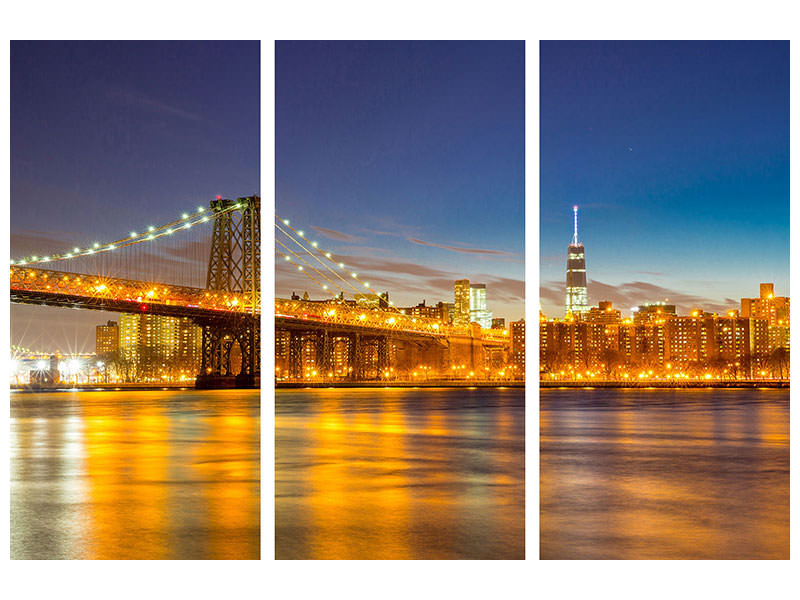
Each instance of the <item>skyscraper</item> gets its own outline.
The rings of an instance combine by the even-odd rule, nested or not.
[[[492,313],[487,310],[486,295],[486,285],[477,283],[470,285],[469,295],[470,322],[476,322],[480,324],[482,328],[491,328]]]
[[[456,325],[468,325],[470,322],[470,283],[468,279],[454,281],[454,305],[453,323]]]
[[[577,219],[578,207],[574,205],[574,234],[568,249],[566,280],[566,312],[574,314],[586,312],[589,310],[586,281],[586,273],[585,252],[583,244],[578,241],[578,223]]]

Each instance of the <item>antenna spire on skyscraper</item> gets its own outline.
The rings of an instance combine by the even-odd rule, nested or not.
[[[584,247],[578,240],[578,207],[576,204],[573,208],[574,218],[574,231],[572,240],[568,248],[566,279],[566,312],[575,315],[589,310],[588,304],[585,253]]]
[[[572,244],[577,246],[579,242],[578,241],[578,205],[573,206],[574,218],[574,233],[573,237]]]

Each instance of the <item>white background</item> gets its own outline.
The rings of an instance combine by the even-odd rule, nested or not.
[[[274,39],[526,39],[526,278],[527,322],[538,323],[538,40],[547,39],[792,39],[799,21],[791,2],[710,2],[675,0],[668,2],[515,2],[373,1],[217,2],[175,2],[143,0],[136,2],[6,2],[0,14],[5,41],[0,48],[0,87],[2,190],[9,190],[9,39],[258,39],[262,41],[261,188],[266,223],[274,205]],[[797,595],[800,578],[791,561],[538,561],[538,403],[537,394],[538,352],[528,351],[527,454],[526,561],[273,561],[274,423],[273,392],[268,375],[274,371],[272,320],[265,309],[263,327],[265,385],[262,395],[262,561],[9,561],[9,487],[1,495],[3,565],[1,593],[8,598],[221,598],[251,597],[300,598],[454,598],[658,598],[764,598]],[[0,480],[9,481],[8,421],[0,429]],[[263,305],[272,305],[273,274],[267,252],[262,275]],[[1,201],[2,259],[8,262],[8,191]],[[792,108],[797,109],[797,50],[791,43]],[[797,174],[797,110],[792,110],[792,176]],[[1,303],[0,345],[8,343],[8,303]],[[792,241],[792,297],[796,287],[797,241]],[[537,349],[537,327],[529,327],[528,348]],[[264,227],[264,248],[273,247],[271,226]],[[794,360],[792,379],[800,382],[800,360]],[[792,508],[797,508],[798,487],[793,476]],[[796,210],[791,210],[792,231],[798,231]],[[795,417],[790,437],[798,439]],[[800,337],[793,335],[792,347],[797,348]],[[792,444],[792,459],[797,457],[797,444]]]

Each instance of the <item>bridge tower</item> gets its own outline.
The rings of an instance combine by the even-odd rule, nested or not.
[[[233,200],[218,198],[209,204],[215,215],[206,284],[206,289],[235,293],[245,297],[247,312],[212,318],[203,318],[199,324],[203,327],[201,370],[196,383],[197,388],[238,387],[260,387],[260,199],[257,195]],[[237,375],[232,358],[236,347],[241,355],[241,367]]]

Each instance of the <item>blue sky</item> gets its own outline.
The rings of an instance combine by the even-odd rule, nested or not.
[[[453,300],[452,280],[465,278],[486,284],[489,307],[498,316],[516,320],[524,316],[524,42],[277,42],[276,51],[276,211],[365,276],[380,291],[387,290],[397,306]],[[307,290],[312,298],[324,296],[322,290],[281,261],[276,263],[276,296]]]
[[[609,299],[624,310],[644,301],[671,299],[683,312],[694,306],[714,310],[738,307],[739,298],[757,296],[759,282],[775,282],[777,294],[789,295],[789,46],[787,42],[541,42],[540,269],[542,307],[548,316],[563,316],[565,253],[572,234],[572,205],[580,206],[580,237],[586,248],[590,304]]]
[[[170,222],[187,209],[206,204],[218,194],[231,198],[259,193],[260,55],[259,42],[11,42],[11,258],[90,242],[117,239],[133,229]],[[13,305],[12,310],[12,342],[38,350],[94,350],[94,325],[115,316],[105,313]]]

